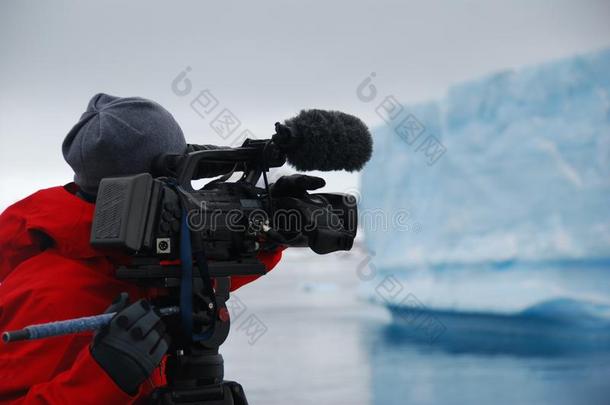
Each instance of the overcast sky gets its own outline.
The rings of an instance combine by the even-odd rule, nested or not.
[[[441,98],[449,85],[498,71],[610,47],[610,1],[545,1],[322,1],[166,2],[138,1],[54,2],[17,0],[0,2],[0,210],[36,189],[66,183],[71,180],[71,171],[61,157],[60,142],[83,111],[90,97],[99,91],[121,96],[140,96],[153,99],[172,111],[191,143],[225,143],[209,128],[209,122],[192,111],[188,103],[202,90],[207,89],[242,121],[242,126],[260,137],[271,135],[274,122],[291,117],[302,108],[330,108],[356,114],[371,126],[379,123],[372,106],[357,99],[355,88],[369,73],[376,72],[376,85],[383,94],[392,94],[405,103]],[[192,94],[181,97],[172,92],[171,81],[188,66]],[[332,174],[327,189],[339,191],[358,186],[356,174]]]

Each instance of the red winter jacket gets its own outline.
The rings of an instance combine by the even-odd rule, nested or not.
[[[120,292],[127,291],[132,300],[144,296],[145,292],[133,285],[113,277],[113,260],[90,247],[89,238],[94,206],[73,195],[75,184],[41,190],[9,207],[0,216],[0,331],[19,329],[29,325],[102,313]],[[93,333],[80,334],[0,345],[0,404],[129,404],[142,402],[154,388],[165,383],[160,366],[150,379],[142,385],[138,394],[132,397],[122,391],[90,355],[89,346]],[[259,257],[269,270],[275,266],[281,257],[281,252],[259,255]],[[232,284],[233,291],[257,277],[233,277]]]

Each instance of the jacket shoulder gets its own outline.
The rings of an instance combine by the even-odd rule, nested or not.
[[[85,258],[101,256],[99,252],[95,251],[89,244],[89,236],[94,210],[94,205],[86,202],[73,195],[66,187],[54,187],[41,190],[8,207],[0,216],[0,281],[4,279],[18,264],[42,251],[51,244],[65,256],[75,258]]]

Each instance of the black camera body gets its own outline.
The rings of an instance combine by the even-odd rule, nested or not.
[[[181,231],[184,224],[188,228],[192,245],[203,250],[209,262],[210,276],[223,276],[265,274],[264,266],[255,259],[260,250],[272,250],[281,245],[289,247],[309,247],[318,254],[351,249],[357,226],[357,211],[355,198],[351,195],[324,193],[308,194],[301,198],[285,197],[273,198],[267,188],[256,187],[256,182],[270,160],[276,165],[283,163],[271,142],[251,141],[239,148],[197,150],[183,156],[165,156],[166,173],[176,176],[155,178],[148,173],[102,180],[99,187],[91,235],[91,244],[97,248],[122,250],[136,257],[170,261],[179,258]],[[227,182],[225,178],[214,180],[198,190],[191,188],[191,180],[201,176],[201,171],[220,162],[228,163],[244,172],[242,178],[234,182]],[[276,160],[264,158],[271,150]],[[136,278],[146,277],[146,274],[135,275],[132,269],[130,274]],[[145,266],[140,266],[138,271],[142,272]]]

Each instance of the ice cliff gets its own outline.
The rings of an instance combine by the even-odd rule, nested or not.
[[[374,128],[374,155],[362,175],[360,210],[367,245],[374,254],[375,266],[409,280],[413,292],[429,305],[475,309],[523,310],[546,301],[567,298],[599,302],[610,298],[610,49],[515,71],[508,71],[452,87],[444,100],[404,107],[399,116],[387,119],[400,109],[381,105],[378,110],[386,113],[386,123]],[[427,154],[426,140],[431,135],[442,147],[442,154]],[[396,212],[402,212],[411,226],[396,226]],[[378,222],[380,212],[389,220]]]

